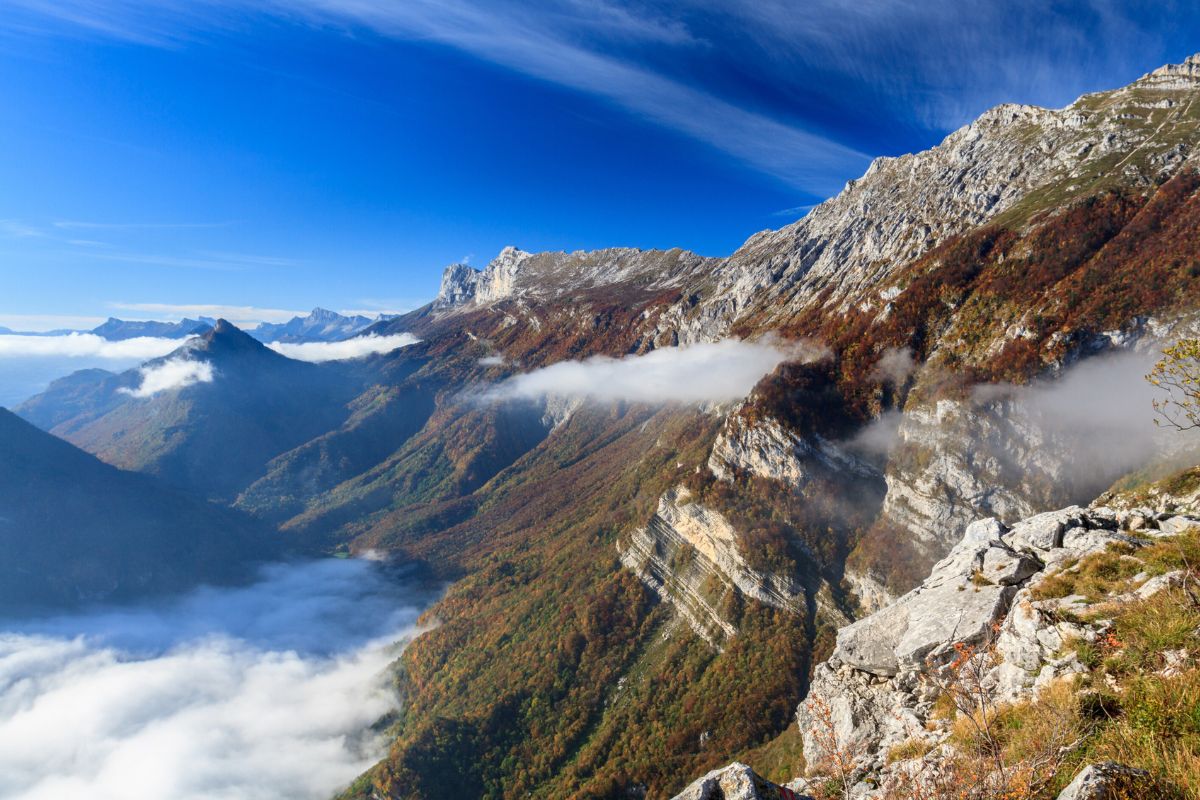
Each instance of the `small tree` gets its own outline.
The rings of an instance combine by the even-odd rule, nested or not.
[[[1200,339],[1193,338],[1182,340],[1163,351],[1163,357],[1146,377],[1150,383],[1165,390],[1166,397],[1154,400],[1153,405],[1159,416],[1155,423],[1167,425],[1181,431],[1200,427]]]
[[[806,701],[815,719],[812,729],[808,732],[822,754],[818,764],[813,765],[818,771],[828,773],[831,779],[837,783],[837,796],[849,799],[858,767],[858,760],[861,755],[859,748],[850,743],[842,742],[839,737],[832,707],[822,697],[810,696]]]

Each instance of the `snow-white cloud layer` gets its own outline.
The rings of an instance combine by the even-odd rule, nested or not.
[[[47,358],[60,357],[121,360],[132,359],[146,360],[163,356],[180,347],[187,340],[153,337],[137,337],[119,341],[110,341],[92,333],[72,333],[64,335],[41,336],[23,335],[0,335],[0,359],[13,358]]]
[[[212,382],[215,375],[214,367],[208,362],[194,361],[179,357],[160,363],[140,368],[142,380],[138,388],[134,389],[121,388],[120,391],[138,398],[148,398],[165,391],[183,388],[194,384]]]
[[[383,578],[381,567],[366,561],[332,560],[268,568],[259,584],[241,589],[202,589],[175,603],[70,616],[34,623],[0,624],[0,703],[0,796],[10,800],[56,800],[73,796],[93,800],[300,800],[330,797],[383,755],[383,744],[366,729],[395,706],[396,698],[387,688],[386,667],[401,649],[397,643],[412,635],[422,599]]]
[[[625,401],[655,403],[696,403],[729,401],[745,397],[761,377],[786,360],[811,360],[821,352],[806,344],[775,341],[752,342],[730,339],[718,342],[655,350],[643,355],[632,355],[619,358],[597,356],[581,361],[560,362],[525,374],[515,376],[494,387],[485,396],[486,400],[535,399],[554,395],[583,397],[600,401]]]
[[[358,358],[373,354],[384,353],[416,343],[420,340],[407,332],[386,336],[368,335],[335,342],[318,342],[296,343],[271,342],[267,346],[285,356],[302,361],[317,362]]]

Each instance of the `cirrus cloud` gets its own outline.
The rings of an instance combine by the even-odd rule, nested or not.
[[[311,362],[319,362],[360,358],[370,355],[384,353],[420,342],[418,338],[408,333],[402,333],[386,336],[370,335],[352,338],[335,342],[317,342],[295,343],[276,342],[268,343],[268,347],[281,354],[293,359]]]

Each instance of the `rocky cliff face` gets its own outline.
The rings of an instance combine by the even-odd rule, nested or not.
[[[727,519],[718,512],[693,502],[686,488],[677,486],[661,498],[655,515],[645,527],[634,530],[624,546],[617,544],[622,564],[633,572],[664,601],[673,605],[697,634],[717,648],[738,632],[735,624],[722,609],[734,592],[764,604],[803,617],[815,611],[818,603],[824,612],[844,621],[844,617],[829,600],[827,587],[818,580],[807,586],[795,576],[774,574],[753,568],[739,550],[739,535]]]
[[[1163,592],[1177,592],[1198,580],[1194,569],[1172,569],[1155,558],[1139,557],[1161,541],[1200,529],[1193,470],[1182,477],[1186,484],[1181,494],[1152,490],[1166,511],[1143,507],[1071,507],[1028,517],[1009,527],[992,518],[970,523],[956,546],[919,587],[879,611],[840,629],[834,654],[816,668],[808,696],[797,710],[797,724],[804,737],[804,756],[811,775],[788,784],[797,792],[820,789],[838,769],[851,798],[881,798],[895,792],[925,791],[920,796],[942,797],[936,781],[943,762],[955,757],[955,713],[940,707],[948,695],[946,675],[972,670],[974,699],[998,715],[1008,705],[1024,703],[1096,667],[1090,652],[1127,646],[1112,635],[1114,620],[1128,604],[1152,602]],[[1150,774],[1114,763],[1087,766],[1062,792],[1061,798],[1107,797],[1113,780],[1135,779],[1146,793]],[[1194,667],[1190,650],[1154,654],[1166,666],[1159,674],[1170,676]],[[1113,582],[1107,595],[1095,596],[1095,588],[1074,592],[1099,563]],[[705,781],[741,775],[748,767],[736,764],[699,781],[679,798],[697,796]],[[779,796],[767,788],[737,796],[760,798]],[[1190,545],[1170,544],[1182,554]],[[1063,749],[1080,748],[1080,740]]]
[[[1194,102],[1200,83],[1195,55],[1183,64],[1165,67],[1122,89],[1083,96],[1068,107],[1056,110],[1012,104],[995,107],[927,152],[875,160],[866,174],[792,226],[753,235],[716,273],[698,309],[680,304],[668,318],[681,322],[683,340],[701,340],[726,333],[740,319],[755,315],[778,319],[797,307],[816,300],[843,306],[880,287],[889,275],[946,239],[1008,214],[1019,215],[1057,206],[1110,185],[1147,187],[1182,168],[1192,158],[1200,114]]]
[[[817,475],[840,474],[853,478],[875,479],[880,474],[873,466],[838,444],[818,435],[807,438],[786,429],[776,420],[770,418],[752,423],[731,414],[714,444],[706,466],[721,481],[733,481],[738,474],[752,475],[796,488],[804,485]]]
[[[614,248],[590,252],[563,253],[558,252],[530,253],[509,245],[481,271],[464,264],[451,265],[444,271],[439,294],[432,307],[437,310],[445,310],[486,307],[505,300],[543,301],[594,288],[629,284],[650,291],[680,287],[709,271],[717,262],[679,249],[664,251]]]
[[[1046,599],[1036,590],[1044,581],[1072,568],[1089,555],[1109,553],[1114,546],[1135,554],[1159,536],[1170,536],[1200,523],[1200,517],[1177,512],[1163,513],[1073,507],[1032,516],[1008,528],[992,518],[969,524],[963,538],[923,584],[888,607],[839,631],[837,649],[827,662],[817,667],[809,697],[797,711],[797,725],[806,732],[805,757],[810,766],[828,762],[828,740],[812,733],[830,724],[833,737],[855,755],[855,797],[881,797],[880,788],[913,765],[896,765],[892,749],[909,742],[924,742],[931,751],[949,738],[954,718],[938,717],[934,707],[946,689],[932,676],[963,654],[963,647],[996,655],[982,667],[980,683],[994,704],[1024,701],[1064,677],[1087,671],[1070,642],[1097,642],[1111,623],[1082,621],[1077,612],[1090,602],[1079,595]],[[1142,571],[1129,598],[1144,599],[1180,583],[1185,573],[1170,572],[1153,577]]]

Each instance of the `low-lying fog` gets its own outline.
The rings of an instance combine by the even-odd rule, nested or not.
[[[370,560],[331,560],[265,567],[257,583],[241,588],[202,588],[177,599],[134,607],[108,608],[50,618],[0,621],[0,796],[10,800],[59,800],[74,797],[96,800],[253,800],[328,798],[382,756],[384,743],[369,728],[396,704],[386,669],[415,631],[417,616],[433,597],[408,587]]]

